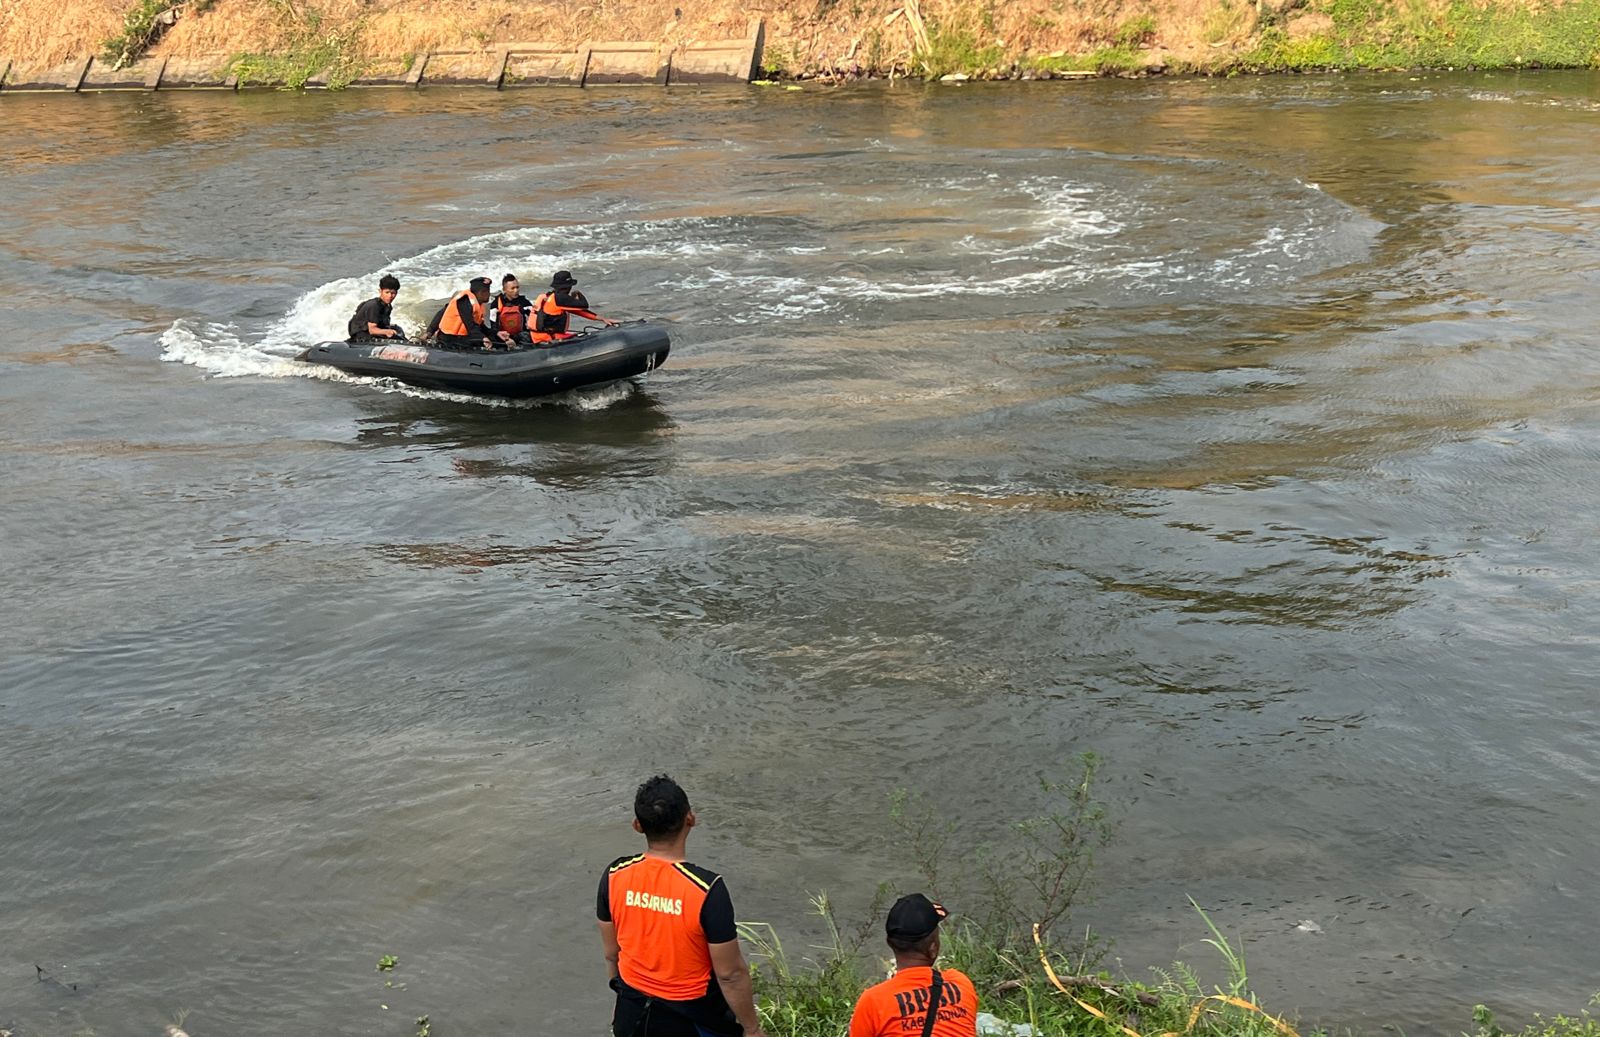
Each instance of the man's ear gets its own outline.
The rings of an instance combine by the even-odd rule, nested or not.
[[[692,829],[697,823],[697,817],[693,809],[688,811],[685,820],[685,829]]]
[[[632,821],[632,828],[636,833],[643,834],[642,825],[636,816]]]

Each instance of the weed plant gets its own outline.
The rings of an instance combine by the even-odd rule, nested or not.
[[[288,90],[302,90],[313,78],[321,76],[327,89],[342,89],[359,77],[366,68],[357,55],[363,24],[358,20],[333,30],[323,30],[321,13],[314,8],[301,9],[291,0],[271,0],[286,31],[288,45],[283,51],[271,53],[248,52],[235,55],[226,66],[242,85],[269,85]]]
[[[1285,1025],[1237,1002],[1253,1003],[1242,950],[1229,941],[1195,905],[1212,935],[1204,941],[1220,954],[1228,975],[1225,985],[1207,990],[1189,967],[1178,962],[1147,984],[1116,978],[1098,969],[1100,950],[1093,933],[1070,930],[1070,911],[1087,889],[1095,852],[1109,840],[1114,828],[1093,788],[1099,760],[1086,754],[1075,777],[1067,781],[1038,781],[1048,812],[1009,825],[1001,842],[973,853],[957,853],[956,828],[922,799],[898,791],[889,813],[899,844],[908,848],[922,888],[961,909],[942,926],[942,962],[969,975],[978,990],[982,1009],[1012,1023],[1028,1023],[1039,1034],[1105,1037],[1109,1024],[1086,1010],[1074,997],[1139,1033],[1223,1034],[1252,1037],[1283,1034]],[[763,1023],[771,1037],[837,1037],[846,1031],[854,1004],[863,988],[888,976],[893,964],[881,942],[881,910],[897,890],[888,883],[878,889],[865,920],[851,927],[841,924],[826,893],[811,900],[826,937],[811,958],[796,960],[770,924],[747,924],[741,930],[751,949]],[[1072,996],[1056,985],[1052,974],[1063,976]]]
[[[121,69],[139,59],[159,39],[178,11],[186,8],[192,13],[200,13],[210,7],[215,0],[139,0],[125,16],[121,30],[118,34],[107,39],[101,45],[101,58],[111,63],[115,69]]]
[[[1478,1028],[1474,1037],[1600,1037],[1600,1020],[1595,1019],[1586,1007],[1576,1018],[1559,1015],[1547,1019],[1539,1015],[1522,1030],[1508,1032],[1499,1026],[1492,1011],[1480,1003],[1473,1009],[1473,1019]],[[1589,1007],[1600,1006],[1600,993],[1589,1001]]]

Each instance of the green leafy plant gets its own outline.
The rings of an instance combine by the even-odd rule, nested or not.
[[[1474,1037],[1600,1037],[1600,1019],[1595,1019],[1587,1006],[1576,1018],[1558,1014],[1549,1018],[1539,1015],[1521,1031],[1511,1034],[1498,1025],[1493,1012],[1485,1005],[1479,1004],[1473,1007],[1472,1018],[1478,1028]],[[1589,1001],[1589,1007],[1600,1006],[1600,993]]]
[[[314,8],[300,8],[291,0],[271,0],[289,40],[286,50],[270,53],[245,52],[235,55],[227,65],[228,72],[236,76],[240,85],[269,85],[288,90],[301,90],[313,79],[320,76],[326,89],[337,90],[346,87],[365,71],[365,64],[356,56],[363,25],[360,19],[337,29],[323,31],[321,12]]]
[[[377,970],[383,972],[391,972],[399,963],[399,959],[393,955],[386,954],[380,957],[376,965]]]

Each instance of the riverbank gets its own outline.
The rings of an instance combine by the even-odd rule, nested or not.
[[[366,68],[407,66],[419,53],[494,50],[512,41],[572,50],[599,40],[650,41],[666,48],[743,37],[753,17],[766,21],[761,74],[774,79],[928,78],[1031,79],[1079,75],[1220,74],[1341,69],[1600,67],[1600,0],[1478,2],[1459,0],[1021,0],[1000,5],[984,0],[825,0],[741,5],[715,0],[666,8],[636,0],[605,0],[562,7],[509,0],[469,0],[465,5],[437,0],[69,0],[11,0],[0,13],[0,55],[21,68],[49,67],[94,54],[124,64],[145,55],[184,59],[226,54],[239,69],[295,86],[319,74],[334,85],[357,78]]]
[[[1067,956],[1039,947],[1014,946],[976,926],[947,921],[942,938],[941,967],[961,971],[972,979],[979,995],[980,1033],[997,1037],[1102,1037],[1112,1033],[1141,1037],[1205,1034],[1215,1037],[1323,1037],[1349,1029],[1309,1024],[1273,1012],[1251,988],[1243,950],[1198,910],[1209,934],[1204,940],[1210,960],[1152,968],[1153,982],[1141,982],[1097,968],[1076,975],[1073,967],[1084,968],[1085,955]],[[764,1028],[770,1037],[835,1037],[848,1029],[853,1006],[863,990],[892,972],[887,952],[866,957],[830,919],[831,944],[803,963],[794,961],[769,926],[747,926],[743,937],[754,958],[754,979]],[[1471,1037],[1598,1037],[1600,1022],[1589,1010],[1600,1003],[1599,994],[1574,1014],[1536,1015],[1529,1021],[1503,1024],[1492,1007],[1482,1004],[1463,1009],[1459,1018],[1441,1019],[1431,1030]],[[1220,959],[1223,981],[1210,985],[1199,977],[1214,971]],[[816,904],[826,913],[824,896]]]

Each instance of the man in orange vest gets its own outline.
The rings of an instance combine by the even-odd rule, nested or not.
[[[617,322],[600,316],[590,310],[587,298],[575,288],[577,281],[569,271],[561,270],[553,276],[550,289],[535,300],[533,310],[535,323],[532,332],[532,342],[547,344],[569,337],[568,324],[571,315],[602,321],[607,327],[615,327]]]
[[[887,942],[894,953],[896,970],[891,978],[864,991],[857,1000],[847,1037],[905,1037],[920,1033],[921,1037],[977,1037],[978,1000],[974,985],[966,975],[954,969],[937,969],[940,946],[938,926],[948,914],[944,908],[918,892],[900,898],[890,909],[886,925]]]
[[[686,840],[697,819],[681,786],[663,774],[644,782],[635,793],[633,828],[647,839],[645,853],[618,858],[601,874],[597,902],[597,920],[616,1002],[612,1025],[613,1037],[765,1037],[755,1008],[750,972],[741,952],[731,900],[720,874],[685,861]]]
[[[491,331],[486,325],[486,304],[489,300],[492,281],[487,277],[475,277],[469,283],[469,289],[457,293],[448,301],[430,329],[436,328],[438,341],[443,348],[456,349],[493,348],[496,341],[510,344],[510,336],[504,333]]]
[[[504,331],[519,345],[530,345],[532,300],[520,294],[520,285],[515,275],[508,273],[502,279],[502,290],[489,305],[488,318],[490,325],[497,331]]]

